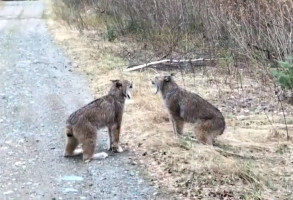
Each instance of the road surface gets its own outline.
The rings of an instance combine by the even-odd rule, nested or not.
[[[87,81],[83,76],[73,72],[70,60],[63,54],[61,50],[53,41],[47,30],[45,20],[43,20],[44,4],[37,1],[28,1],[24,2],[16,1],[2,1],[0,5],[0,178],[0,199],[15,199],[19,200],[34,199],[140,199],[162,199],[154,196],[158,192],[152,187],[139,174],[139,169],[129,163],[130,153],[116,154],[103,161],[95,161],[88,163],[82,162],[81,158],[67,159],[62,156],[65,143],[64,132],[65,120],[71,112],[92,100]]]

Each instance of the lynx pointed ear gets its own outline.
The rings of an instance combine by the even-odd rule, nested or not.
[[[117,85],[115,86],[117,87],[121,87],[122,86],[122,82],[121,84],[120,80],[111,80],[112,83]]]
[[[119,81],[116,82],[116,87],[118,87],[118,88],[122,86],[122,83]]]

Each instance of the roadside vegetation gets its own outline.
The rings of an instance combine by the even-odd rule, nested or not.
[[[83,72],[88,78],[91,84],[93,94],[97,97],[106,93],[111,79],[125,78],[134,82],[135,88],[132,100],[127,104],[124,117],[122,139],[123,145],[136,155],[132,163],[148,168],[147,175],[156,186],[174,193],[175,198],[198,199],[290,199],[293,194],[293,113],[292,98],[293,70],[292,66],[293,46],[293,4],[290,0],[278,1],[265,0],[257,1],[168,0],[164,1],[148,0],[142,2],[133,0],[120,1],[116,0],[83,1],[73,0],[53,1],[49,26],[57,41],[62,44],[75,63],[76,70]],[[186,126],[183,137],[177,138],[173,137],[172,127],[159,95],[155,95],[155,91],[149,81],[156,73],[169,73],[174,71],[179,85],[200,95],[218,107],[223,113],[227,122],[227,130],[217,139],[217,146],[210,147],[199,144],[192,133],[192,127]],[[203,58],[213,60],[196,63],[187,63],[175,65],[160,65],[154,68],[145,68],[139,71],[125,72],[126,67],[164,59],[186,59]]]

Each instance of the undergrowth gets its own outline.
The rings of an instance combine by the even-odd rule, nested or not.
[[[249,56],[243,57],[228,48],[212,49],[212,43],[205,41],[207,35],[202,34],[206,24],[199,20],[197,24],[187,23],[191,20],[184,19],[183,28],[176,26],[170,26],[161,21],[162,30],[150,32],[158,28],[149,21],[141,21],[134,11],[127,14],[125,8],[120,4],[127,3],[127,10],[131,9],[130,5],[141,6],[135,1],[99,1],[91,7],[77,3],[70,7],[63,1],[55,1],[56,5],[67,6],[55,8],[55,13],[70,24],[81,23],[78,27],[78,31],[69,30],[55,23],[49,25],[57,41],[63,45],[69,55],[80,66],[77,70],[88,75],[93,94],[97,97],[106,93],[110,83],[109,79],[126,78],[134,83],[133,99],[127,102],[124,115],[121,141],[124,146],[136,155],[135,159],[140,166],[146,168],[154,185],[170,192],[178,199],[289,199],[292,195],[292,141],[286,141],[286,131],[283,122],[282,111],[274,96],[274,82],[266,76],[267,71],[255,70],[258,63],[249,60]],[[178,138],[173,136],[172,127],[160,97],[151,86],[150,80],[158,71],[153,69],[131,72],[122,72],[126,66],[148,60],[159,59],[163,56],[189,57],[211,54],[221,58],[215,67],[196,67],[193,72],[185,70],[173,70],[176,74],[176,80],[180,86],[197,93],[215,105],[223,112],[227,122],[227,128],[223,135],[218,138],[216,147],[211,147],[199,144],[194,136],[192,126],[186,125],[183,137]],[[288,105],[285,111],[288,118],[288,130],[293,130],[292,108]],[[71,16],[71,9],[86,10],[77,17]],[[159,12],[151,16],[157,19],[163,19]],[[191,37],[195,29],[200,37],[196,38]],[[152,43],[147,42],[148,34],[152,34]],[[144,16],[150,13],[149,7],[146,5]],[[182,11],[192,8],[182,4]],[[174,12],[174,16],[166,19],[171,23],[171,19],[178,13]],[[197,7],[200,2],[194,1]],[[83,26],[82,35],[79,30]],[[189,30],[187,34],[181,30]],[[189,10],[190,18],[193,12]],[[132,38],[133,33],[138,37]],[[191,2],[186,0],[177,2]],[[196,51],[196,47],[203,48]],[[104,2],[103,6],[98,3]],[[110,7],[115,2],[115,6]],[[193,19],[200,16],[196,15]]]

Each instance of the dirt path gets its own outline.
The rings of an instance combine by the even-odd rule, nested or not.
[[[47,31],[45,23],[42,18],[44,7],[43,3],[36,1],[18,2],[5,2],[5,6],[0,9],[0,137],[0,199],[151,199],[155,199],[153,195],[157,193],[148,183],[139,176],[137,168],[129,163],[129,153],[117,154],[103,161],[96,161],[85,164],[79,159],[66,159],[62,157],[64,145],[64,137],[63,133],[66,117],[74,110],[92,99],[85,78],[71,71],[71,61],[65,57],[60,50],[53,42]],[[102,143],[108,141],[103,139]]]

